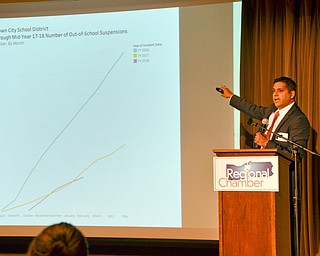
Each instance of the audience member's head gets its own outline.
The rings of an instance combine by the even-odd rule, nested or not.
[[[34,238],[29,247],[27,254],[27,256],[88,256],[88,244],[86,239],[82,233],[74,226],[70,224],[66,223],[60,223],[49,226],[42,231],[38,236]]]

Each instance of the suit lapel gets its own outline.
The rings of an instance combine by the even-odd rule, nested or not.
[[[286,114],[281,121],[275,130],[274,133],[277,133],[282,126],[289,118],[294,112],[297,108],[297,104],[295,102],[294,104]]]

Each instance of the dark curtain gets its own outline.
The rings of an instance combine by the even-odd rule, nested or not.
[[[318,135],[320,131],[320,30],[320,0],[242,0],[242,27],[241,50],[240,81],[240,95],[250,101],[260,105],[268,105],[272,103],[272,86],[274,78],[281,76],[289,76],[297,82],[297,96],[296,101],[308,118],[312,127],[311,135],[307,147],[314,152],[320,153],[320,139]],[[300,229],[300,255],[320,255],[319,236],[319,207],[320,161],[319,157],[307,152],[302,163],[302,167],[300,179],[301,185],[300,200],[301,216]],[[247,117],[241,114],[241,148],[248,148],[252,146],[252,136],[255,132],[255,128],[246,124]]]

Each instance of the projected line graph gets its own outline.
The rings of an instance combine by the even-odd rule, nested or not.
[[[31,176],[34,172],[44,157],[58,140],[61,136],[69,127],[80,114],[83,110],[97,93],[102,86],[109,75],[118,63],[123,55],[125,55],[123,51],[113,63],[101,81],[95,89],[84,102],[81,106],[67,123],[56,136],[46,148],[37,160],[32,168],[28,174],[22,185],[18,191],[14,199],[8,204],[4,207],[3,206],[2,211],[10,209],[12,209],[11,205],[18,199],[27,183]],[[34,200],[31,202],[26,204],[29,204],[44,198],[45,196],[44,196]],[[51,194],[53,193],[49,193],[49,195]],[[73,182],[69,183],[72,184]]]
[[[100,161],[112,156],[122,149],[125,145],[126,144],[123,144],[112,152],[106,155],[96,159],[92,162],[78,174],[75,178],[68,182],[54,189],[50,192],[44,195],[38,197],[27,202],[8,208],[6,208],[2,209],[2,212],[6,212],[19,208],[35,203],[35,205],[28,209],[30,211],[49,197],[54,194],[60,192],[60,191],[65,189],[72,185],[74,183],[82,179],[83,179],[82,175],[89,170],[94,165]]]
[[[0,106],[1,127],[0,140],[1,163],[0,180],[0,225],[45,225],[62,220],[85,226],[181,226],[181,198],[180,93],[178,8],[138,12],[103,13],[86,15],[73,15],[15,19],[11,20],[8,25],[20,28],[48,26],[49,34],[66,35],[61,37],[39,37],[11,47],[0,47],[1,63]],[[122,28],[126,33],[100,34],[100,31],[117,31]],[[151,18],[152,25],[144,23]]]
[[[60,186],[55,189],[51,192],[41,197],[37,198],[37,200],[39,200],[35,205],[31,207],[28,211],[30,211],[47,199],[51,195],[58,192],[63,189],[69,187],[70,185],[83,178],[84,177],[80,177],[76,179],[75,179]],[[20,207],[28,205],[30,203],[25,203],[12,208],[12,210],[15,209],[20,208]],[[30,201],[33,202],[35,202],[35,200]],[[8,211],[10,210],[9,208]],[[6,211],[5,209],[4,212]]]

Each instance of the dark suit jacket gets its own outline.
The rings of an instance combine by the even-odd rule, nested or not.
[[[307,118],[301,110],[296,103],[295,103],[281,121],[277,127],[274,133],[282,134],[286,134],[288,135],[287,139],[296,143],[304,147],[307,147],[307,142],[309,138],[310,132],[310,126],[309,122]],[[273,104],[267,107],[258,106],[239,97],[235,95],[230,99],[230,105],[234,107],[249,116],[261,120],[264,118],[269,118],[270,114],[278,109]],[[277,148],[283,153],[292,155],[292,144],[291,144],[284,140],[278,139],[274,135],[265,148]],[[299,147],[298,152],[300,157],[302,158],[304,154],[304,150]]]

